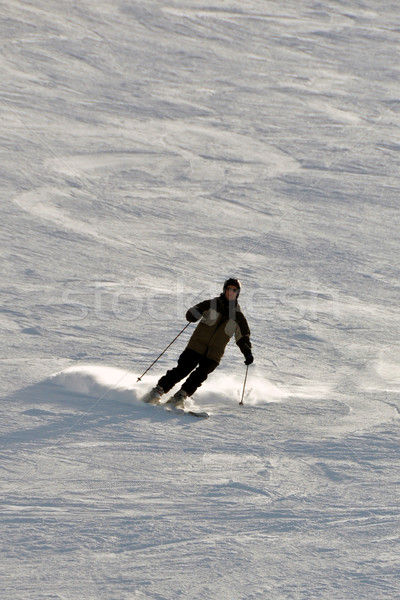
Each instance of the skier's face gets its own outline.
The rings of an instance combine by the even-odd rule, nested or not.
[[[227,299],[227,300],[231,301],[236,299],[238,292],[239,291],[237,287],[233,286],[228,286],[226,289],[225,295]]]

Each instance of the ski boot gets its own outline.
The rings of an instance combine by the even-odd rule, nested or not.
[[[175,393],[174,396],[168,399],[166,404],[170,404],[175,408],[177,408],[184,409],[185,405],[185,400],[188,396],[187,392],[182,389],[181,389]]]
[[[161,400],[161,397],[164,393],[164,389],[160,386],[158,385],[152,389],[146,397],[145,400],[146,403],[155,404],[160,404]]]

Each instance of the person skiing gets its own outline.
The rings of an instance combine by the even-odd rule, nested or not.
[[[178,382],[187,377],[180,389],[167,402],[179,408],[184,408],[185,399],[193,395],[212,372],[217,368],[224,353],[225,347],[233,335],[239,348],[245,357],[245,365],[251,365],[254,360],[251,350],[250,331],[246,318],[242,312],[237,300],[241,289],[240,281],[234,277],[226,280],[223,286],[223,291],[220,296],[200,302],[187,311],[186,318],[189,322],[195,322],[201,319],[184,350],[178,359],[177,366],[167,371],[165,375],[160,378],[157,384],[150,392],[147,399],[149,403],[158,404],[162,395],[169,392]]]

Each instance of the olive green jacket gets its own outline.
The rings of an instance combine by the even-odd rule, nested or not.
[[[201,318],[188,343],[187,348],[191,349],[219,363],[224,353],[226,345],[234,334],[237,344],[244,355],[251,353],[250,330],[247,321],[237,301],[229,302],[222,293],[219,297],[204,301],[187,310],[186,319],[193,322]]]

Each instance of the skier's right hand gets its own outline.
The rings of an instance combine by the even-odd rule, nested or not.
[[[198,319],[189,309],[186,314],[186,320],[192,323],[197,321]]]

